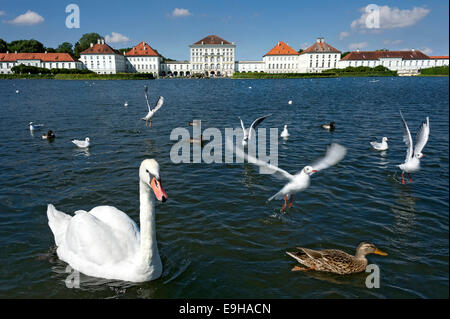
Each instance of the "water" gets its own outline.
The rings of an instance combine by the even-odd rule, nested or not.
[[[449,205],[448,78],[381,78],[374,84],[367,78],[344,78],[340,79],[246,80],[212,80],[98,81],[0,80],[0,244],[0,297],[115,298],[228,298],[232,297],[277,298],[390,298],[394,297],[429,298],[449,296],[448,219]],[[160,162],[162,179],[170,200],[157,206],[157,238],[164,269],[162,277],[154,282],[135,284],[81,276],[81,289],[68,289],[65,284],[67,265],[54,256],[53,236],[47,224],[46,205],[51,202],[59,209],[68,213],[105,204],[116,206],[138,222],[139,202],[137,168],[142,160],[153,156]],[[173,164],[168,154],[173,143],[168,137],[174,127],[187,127],[187,121],[202,119],[202,127],[240,127],[238,115],[247,123],[266,113],[274,113],[260,126],[281,128],[287,123],[292,138],[279,144],[279,166],[294,173],[324,154],[326,146],[334,141],[347,146],[348,154],[340,164],[313,176],[310,188],[296,196],[293,208],[280,215],[281,201],[266,202],[284,183],[269,176],[258,174],[258,169],[248,164]],[[366,273],[344,276],[310,272],[306,273],[289,272],[297,263],[284,252],[300,246],[316,249],[337,248],[352,253],[360,241],[369,241],[390,254],[385,257],[370,254],[369,261],[378,265],[381,272],[380,289],[368,289],[365,285]],[[403,142],[399,109],[403,112],[414,137],[419,125],[429,115],[431,130],[430,139],[424,150],[421,171],[415,175],[413,184],[401,185],[397,164],[403,163],[406,148]],[[143,93],[143,84],[148,84],[151,100],[162,94],[167,100],[148,130],[140,118],[147,113]],[[385,155],[370,150],[369,141],[388,136],[390,148]],[[76,149],[70,139],[90,137],[93,146],[87,151]],[[27,126],[29,121],[46,124],[44,128],[31,136]],[[58,136],[52,144],[39,136],[51,128]],[[336,132],[330,133],[320,128],[321,123],[336,121]]]

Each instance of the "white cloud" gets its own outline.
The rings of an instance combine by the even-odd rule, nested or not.
[[[432,53],[433,51],[433,50],[427,47],[423,47],[419,50],[428,55]]]
[[[127,37],[121,34],[116,32],[112,32],[112,35],[106,35],[105,38],[105,42],[112,43],[121,43],[128,42],[130,39]]]
[[[346,37],[350,36],[350,34],[351,33],[347,32],[344,31],[340,33],[339,38],[341,40],[345,38]]]
[[[190,16],[191,14],[188,9],[180,8],[175,8],[172,13],[172,16],[175,17],[181,17]]]
[[[301,44],[301,49],[305,50],[306,49],[310,46],[308,42],[303,42],[305,43]]]
[[[431,10],[421,7],[415,7],[411,10],[405,9],[406,10],[401,10],[395,7],[391,8],[388,6],[379,6],[379,29],[392,29],[406,27],[411,26],[415,24],[425,17]],[[366,10],[370,5],[360,10],[364,13],[356,20],[354,20],[351,24],[352,29],[369,29],[372,28],[367,26],[366,22],[373,20],[370,18],[375,16],[374,12],[367,12]]]
[[[349,44],[348,48],[351,50],[362,49],[367,47],[368,45],[368,43],[366,42],[361,42],[357,43],[353,43]]]
[[[403,43],[403,40],[385,40],[382,42],[386,45],[397,45]]]
[[[37,13],[30,10],[27,11],[27,12],[23,14],[18,16],[14,19],[6,22],[13,24],[20,25],[33,25],[38,24],[44,21],[44,18]]]
[[[5,14],[5,12],[1,10],[0,11],[0,16],[6,15]]]

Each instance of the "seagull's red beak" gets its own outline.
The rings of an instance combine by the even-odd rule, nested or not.
[[[164,202],[167,200],[168,196],[164,190],[162,186],[161,180],[158,181],[154,176],[150,184],[152,189],[154,193],[156,198],[160,201]]]
[[[313,173],[316,173],[318,171],[316,170],[312,170]]]

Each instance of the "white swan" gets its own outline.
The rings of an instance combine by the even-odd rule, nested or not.
[[[155,210],[154,197],[163,202],[168,198],[162,186],[159,171],[159,164],[153,159],[146,159],[141,164],[139,169],[140,205],[140,230],[134,221],[125,213],[112,206],[98,206],[89,211],[76,211],[74,217],[56,210],[52,204],[48,205],[47,214],[50,228],[54,234],[58,257],[69,264],[73,268],[87,275],[97,277],[135,282],[143,282],[156,279],[162,274],[162,265],[157,246],[155,224]],[[154,196],[150,193],[153,189]]]

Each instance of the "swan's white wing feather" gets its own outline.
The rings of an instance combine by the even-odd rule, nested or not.
[[[63,260],[69,263],[82,272],[89,274],[89,269],[91,264],[108,266],[130,260],[135,256],[139,248],[139,237],[136,233],[123,231],[123,227],[127,227],[131,223],[127,223],[121,227],[113,227],[117,221],[113,216],[117,214],[114,210],[110,210],[112,217],[100,219],[89,212],[80,212],[73,217],[67,228],[64,241],[58,249],[58,253]],[[105,222],[106,219],[111,222]],[[109,208],[104,205],[105,209]]]
[[[411,135],[407,124],[403,116],[401,111],[400,110],[401,119],[402,117],[403,129],[403,140],[405,143],[407,147],[407,151],[406,155],[405,162],[412,158],[413,154],[413,144]]]
[[[271,116],[271,114],[261,117],[257,118],[251,125],[249,129],[249,139],[251,139],[252,134],[252,130],[255,129],[256,131],[256,127],[264,121],[264,119],[268,117],[269,116]]]
[[[416,144],[414,150],[414,154],[416,155],[420,153],[421,153],[427,142],[429,137],[430,129],[429,123],[429,119],[430,118],[426,117],[426,122],[422,123],[421,127],[420,127],[416,136]]]
[[[327,168],[331,166],[335,165],[339,162],[345,157],[347,150],[344,146],[341,145],[336,143],[332,143],[327,149],[327,151],[324,157],[320,159],[311,165],[313,169],[319,171]]]
[[[243,159],[248,158],[248,162],[254,164],[258,166],[264,167],[269,170],[273,172],[272,175],[278,178],[281,178],[291,180],[295,177],[294,176],[282,169],[270,164],[258,159],[253,156],[249,154],[246,154],[243,149],[236,145],[235,153],[237,158]],[[227,139],[226,144],[226,148],[229,150],[233,150],[233,143]]]
[[[164,102],[164,97],[162,96],[160,96],[153,110],[153,112],[156,112],[157,111],[163,106]]]

